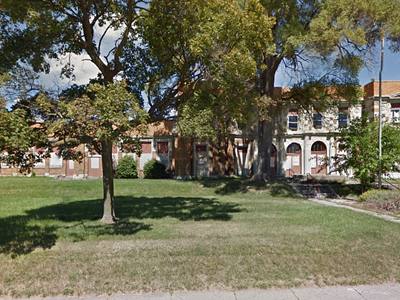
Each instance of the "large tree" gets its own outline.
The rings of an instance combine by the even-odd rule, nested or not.
[[[336,85],[344,85],[356,87],[358,72],[371,57],[371,52],[379,41],[384,37],[392,41],[392,50],[398,50],[398,43],[400,35],[400,2],[396,0],[375,0],[369,1],[354,0],[259,0],[265,8],[265,13],[275,18],[275,24],[272,28],[273,42],[275,46],[275,52],[266,51],[263,55],[262,59],[264,67],[260,73],[260,94],[266,98],[259,107],[258,140],[258,161],[257,174],[260,179],[268,176],[273,133],[275,129],[275,116],[283,101],[274,94],[275,78],[279,67],[285,67],[288,73],[293,71],[301,82],[306,82],[303,86],[308,91],[312,90],[314,84],[320,86],[321,81],[314,78],[321,78],[323,82]],[[298,102],[301,106],[314,105],[310,98],[304,98],[306,94],[297,89],[296,94],[285,98]],[[318,70],[317,74],[309,70]],[[325,101],[331,97],[322,97]],[[328,76],[332,80],[325,80]]]
[[[177,109],[189,101],[202,99],[205,89],[215,94],[219,90],[223,91],[226,106],[239,107],[243,96],[243,88],[240,95],[233,88],[235,83],[241,84],[250,76],[255,77],[256,61],[270,40],[271,19],[263,14],[262,7],[254,0],[241,8],[236,1],[217,0],[211,1],[188,0],[184,1],[92,0],[23,0],[19,1],[1,0],[0,5],[0,71],[5,72],[18,66],[23,67],[30,66],[35,72],[50,72],[49,59],[58,59],[64,54],[86,54],[99,71],[98,83],[77,87],[71,87],[56,97],[46,92],[29,98],[28,104],[33,104],[26,113],[36,112],[44,122],[40,125],[55,139],[51,146],[58,146],[66,157],[79,158],[78,154],[70,150],[80,143],[90,143],[94,149],[102,155],[104,202],[103,222],[115,222],[113,193],[112,144],[121,138],[134,145],[134,140],[130,140],[128,134],[134,127],[143,122],[144,114],[135,100],[148,110],[148,122],[165,118],[173,108]],[[66,63],[62,69],[64,76],[73,76],[74,65]],[[230,105],[228,92],[235,94],[238,105]],[[127,80],[128,86],[117,82],[123,75]],[[142,91],[147,91],[147,99],[142,97]],[[223,86],[224,82],[230,82],[229,86]]]
[[[62,55],[68,53],[88,55],[89,59],[97,68],[100,74],[102,84],[107,88],[102,92],[99,87],[95,92],[92,87],[91,93],[97,94],[90,99],[95,102],[92,106],[106,102],[105,97],[111,102],[117,88],[120,98],[117,102],[127,103],[126,98],[130,101],[130,105],[134,107],[136,102],[126,95],[116,86],[112,86],[117,77],[123,70],[121,56],[128,41],[135,38],[135,23],[139,17],[139,10],[147,5],[147,1],[128,0],[86,1],[43,0],[29,1],[22,0],[18,1],[5,0],[0,2],[0,55],[2,59],[0,63],[0,70],[8,71],[16,66],[31,66],[34,71],[50,72],[50,66],[49,59],[57,59]],[[103,170],[104,212],[102,220],[106,222],[116,221],[113,209],[114,197],[113,190],[112,145],[114,138],[123,128],[112,123],[114,116],[109,116],[102,124],[104,131],[104,136],[97,140],[97,149],[102,155]],[[63,68],[64,75],[70,76],[74,66],[67,63]],[[77,97],[83,104],[77,107],[84,109],[88,107],[85,103],[91,102],[86,98]],[[51,107],[48,102],[42,101],[42,105],[49,111]],[[117,35],[111,42],[111,47],[107,45],[110,41],[106,42],[109,37]],[[56,114],[45,120],[58,119]],[[62,135],[62,128],[53,132]],[[76,142],[80,142],[79,136],[75,134]],[[57,110],[68,109],[60,106]],[[129,113],[129,108],[121,113]],[[58,115],[60,120],[66,116]]]
[[[242,5],[237,1],[215,0],[153,0],[138,27],[142,43],[134,43],[125,54],[127,65],[126,78],[134,85],[136,90],[144,90],[146,94],[145,100],[150,108],[149,113],[152,118],[161,119],[173,109],[178,111],[178,120],[184,133],[208,136],[222,133],[226,127],[222,124],[234,119],[238,121],[250,118],[251,109],[245,109],[254,95],[257,75],[257,70],[260,66],[260,57],[264,50],[273,53],[271,45],[271,29],[274,19],[264,14],[264,8],[255,0],[247,1]],[[218,126],[201,126],[204,123]]]

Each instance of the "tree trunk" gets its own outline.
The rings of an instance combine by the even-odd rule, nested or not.
[[[275,117],[279,111],[276,105],[278,103],[272,103],[274,96],[274,88],[275,74],[280,63],[281,59],[275,56],[268,56],[264,58],[264,64],[266,65],[266,69],[261,72],[260,79],[260,87],[261,89],[260,94],[267,97],[271,103],[266,114],[260,113],[258,124],[258,139],[257,144],[258,148],[257,165],[257,172],[255,175],[256,180],[270,179],[270,161],[272,146],[272,139],[275,129]]]
[[[114,209],[114,188],[113,177],[112,154],[112,141],[104,141],[101,143],[102,149],[102,157],[103,179],[103,190],[104,194],[103,203],[103,214],[102,221],[104,222],[111,223],[116,222],[115,214]]]
[[[272,138],[274,127],[271,120],[260,120],[258,123],[258,161],[257,168],[256,179],[260,180],[265,179],[267,180],[270,179],[270,155],[272,147]]]

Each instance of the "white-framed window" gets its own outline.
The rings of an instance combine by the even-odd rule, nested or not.
[[[52,152],[50,155],[50,168],[62,168],[62,159],[61,155],[55,154],[57,153]]]
[[[45,167],[45,159],[42,159],[39,163],[39,161],[35,163],[34,168],[37,169],[44,169]],[[40,154],[36,154],[41,150],[43,149],[39,149],[33,148],[33,154],[36,156]]]
[[[293,131],[297,131],[298,129],[298,110],[296,109],[291,109],[289,110],[288,119],[288,129]]]
[[[394,123],[400,123],[400,103],[391,103],[391,121]]]
[[[400,123],[400,108],[392,108],[391,111],[391,119],[393,123]]]
[[[344,128],[348,126],[348,109],[346,106],[345,108],[341,108],[339,109],[338,118],[338,127],[340,128]]]
[[[316,128],[322,128],[322,115],[318,113],[313,113],[313,127]]]
[[[8,155],[8,153],[6,152],[4,152],[0,154],[0,159],[1,165],[0,163],[0,168],[4,169],[8,168],[12,168],[12,167],[5,163],[2,158]]]

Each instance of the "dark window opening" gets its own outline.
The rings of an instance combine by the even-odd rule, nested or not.
[[[317,142],[313,144],[311,150],[312,151],[317,151],[315,152],[319,151],[318,152],[326,151],[326,147],[324,143],[321,142]]]
[[[313,127],[316,128],[322,128],[322,115],[318,113],[314,113],[313,116]]]
[[[290,144],[287,149],[287,153],[296,153],[300,151],[300,146],[298,144],[292,143],[294,144]]]

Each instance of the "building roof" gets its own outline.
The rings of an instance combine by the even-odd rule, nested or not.
[[[400,81],[382,81],[382,97],[391,97],[400,96]],[[365,97],[367,98],[372,97],[379,97],[379,81],[373,81],[364,86]]]

